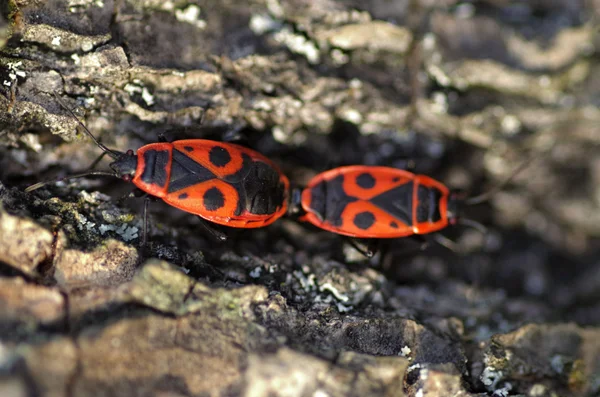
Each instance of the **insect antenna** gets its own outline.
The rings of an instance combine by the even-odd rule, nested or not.
[[[104,171],[91,171],[83,173],[68,176],[59,178],[53,180],[42,182],[37,183],[26,188],[24,192],[30,192],[38,189],[46,185],[55,183],[83,177],[99,175],[103,176],[107,176],[118,177],[115,173]]]
[[[474,220],[466,218],[458,218],[457,223],[457,224],[462,225],[473,228],[482,234],[485,235],[488,233],[488,229],[482,224]]]
[[[119,159],[119,153],[106,147],[105,145],[98,141],[98,140],[78,117],[74,113],[69,107],[67,107],[63,100],[60,98],[56,92],[52,92],[61,106],[70,113],[70,114],[84,130],[89,137],[93,140],[98,147],[99,147],[106,153],[114,159]]]
[[[460,248],[458,244],[454,241],[447,237],[441,234],[432,234],[432,239],[438,244],[442,246],[455,253],[460,253]]]
[[[488,190],[479,195],[465,199],[463,202],[464,205],[469,206],[477,205],[488,201],[499,191],[501,190],[509,183],[535,159],[542,153],[540,153],[531,156],[521,164],[514,169],[506,179],[492,187]]]

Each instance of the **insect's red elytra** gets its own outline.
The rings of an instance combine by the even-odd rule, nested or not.
[[[305,214],[300,218],[322,229],[346,236],[361,238],[393,238],[404,237],[416,234],[426,234],[438,231],[455,222],[458,201],[445,185],[427,176],[414,174],[404,170],[387,167],[358,165],[341,167],[324,172],[314,177],[302,192],[300,203]]]
[[[143,146],[134,154],[131,150],[117,158],[110,166],[120,178],[131,178],[132,183],[141,190],[164,201],[170,205],[218,224],[238,228],[255,228],[269,225],[287,212],[289,182],[276,165],[260,153],[235,144],[199,139],[190,139],[166,143],[154,143]]]

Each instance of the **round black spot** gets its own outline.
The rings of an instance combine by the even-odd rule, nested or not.
[[[390,227],[394,228],[394,229],[398,228],[398,224],[394,221],[390,222]]]
[[[188,194],[187,193],[183,193],[179,195],[178,198],[178,199],[182,200],[188,198]]]
[[[400,179],[400,177],[395,177],[391,180],[394,182],[398,182]]]
[[[375,178],[369,173],[362,173],[356,177],[356,182],[358,186],[365,189],[369,189],[375,186]]]
[[[184,148],[187,152],[191,152],[194,151],[194,148],[190,146],[184,146]]]
[[[229,152],[224,148],[220,146],[214,146],[210,151],[209,155],[209,159],[212,164],[218,167],[223,167],[227,165],[231,160],[231,156]]]
[[[375,216],[371,212],[365,211],[367,212],[362,212],[357,214],[352,222],[356,225],[355,226],[363,230],[367,230],[369,228],[374,224],[375,220]]]
[[[222,192],[218,188],[214,187],[207,190],[204,194],[203,198],[204,206],[207,211],[215,211],[223,207],[225,203],[225,198]]]

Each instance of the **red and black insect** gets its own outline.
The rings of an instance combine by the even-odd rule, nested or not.
[[[143,146],[134,153],[131,149],[124,153],[109,149],[99,142],[84,125],[80,122],[86,132],[103,151],[115,160],[109,165],[114,172],[94,171],[72,176],[68,178],[96,175],[114,176],[133,183],[137,188],[150,195],[161,199],[170,205],[217,224],[240,228],[256,228],[268,225],[286,213],[288,203],[289,181],[274,163],[260,153],[235,144],[199,139],[182,140],[169,143],[165,142],[153,143]],[[43,182],[29,187],[25,191],[32,191],[47,183]]]
[[[115,176],[131,181],[137,188],[179,209],[199,216],[214,223],[239,228],[255,228],[268,225],[286,213],[289,181],[269,159],[257,152],[235,144],[198,139],[190,139],[166,143],[154,143],[143,146],[135,154],[131,151],[121,155],[110,166],[115,172]]]
[[[316,175],[300,195],[295,191],[291,208],[296,210],[300,205],[304,213],[300,218],[322,229],[346,236],[358,238],[395,238],[434,233],[451,225],[459,223],[471,226],[485,232],[485,228],[478,223],[459,216],[463,206],[479,204],[486,201],[509,181],[529,163],[529,159],[511,173],[507,180],[481,195],[465,199],[463,194],[452,191],[442,183],[424,175],[419,175],[400,169],[378,166],[364,166],[360,165],[340,167]],[[449,246],[447,241],[442,244]]]
[[[302,192],[300,203],[305,215],[300,218],[322,229],[346,236],[360,238],[393,238],[404,237],[416,234],[426,234],[438,231],[455,222],[458,201],[445,185],[429,177],[394,168],[377,166],[364,166],[357,165],[336,168],[319,174],[313,178]]]

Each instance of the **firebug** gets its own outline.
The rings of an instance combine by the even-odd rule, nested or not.
[[[356,165],[336,168],[319,174],[313,178],[302,192],[300,204],[305,214],[301,219],[309,222],[322,229],[346,236],[360,238],[396,238],[439,231],[455,221],[457,202],[445,185],[427,176],[414,174],[404,170],[389,167]]]
[[[92,171],[68,177],[64,179],[94,175],[114,176],[133,183],[136,187],[147,194],[161,199],[170,205],[214,223],[237,228],[256,228],[268,225],[286,213],[288,203],[289,181],[274,163],[263,155],[246,147],[230,143],[201,139],[192,139],[148,144],[138,149],[136,153],[132,150],[122,153],[108,148],[98,141],[76,116],[67,108],[95,143],[108,155],[115,160],[109,165],[113,172],[103,171]],[[49,182],[42,182],[26,188],[27,192],[40,188]]]
[[[306,221],[322,229],[345,236],[362,239],[384,239],[431,234],[458,223],[473,227],[485,233],[485,227],[479,223],[461,216],[463,206],[479,204],[488,200],[495,193],[505,185],[531,161],[533,156],[515,169],[506,180],[481,195],[467,198],[461,193],[452,191],[442,183],[430,177],[391,167],[357,165],[340,167],[318,174],[310,180],[305,189],[292,191],[291,212],[302,213],[300,220]],[[440,235],[436,235],[435,240],[453,250],[453,242]]]

